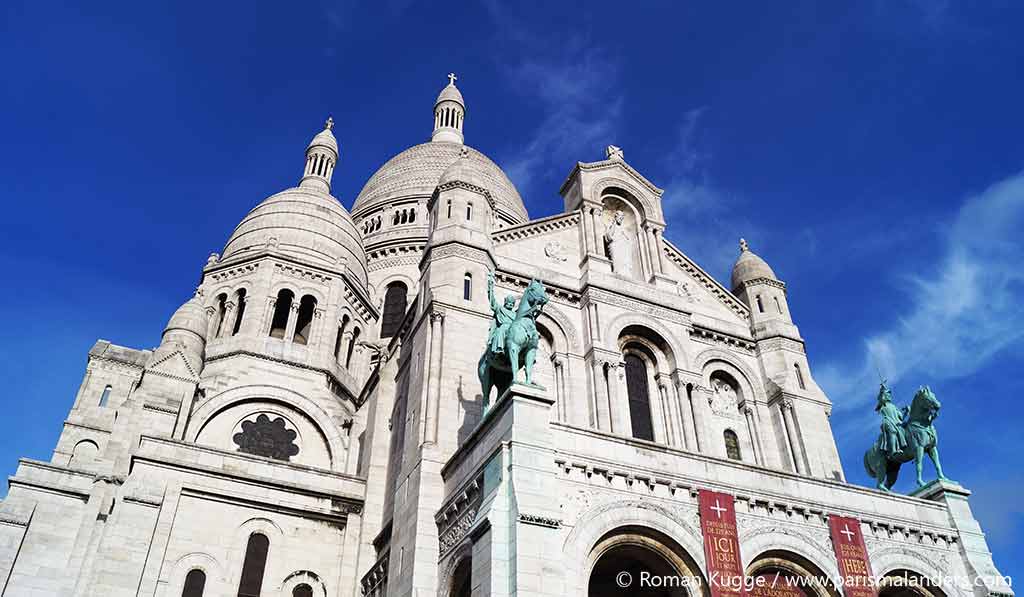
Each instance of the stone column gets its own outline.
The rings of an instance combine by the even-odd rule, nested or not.
[[[637,248],[641,263],[642,277],[647,280],[652,280],[654,273],[654,268],[651,261],[650,244],[650,231],[649,224],[645,223],[640,226],[637,236],[638,246]]]
[[[659,394],[661,402],[664,424],[668,444],[674,446],[679,446],[680,444],[678,429],[678,413],[673,401],[670,396],[669,380],[662,374],[658,374],[655,379],[659,390]]]
[[[293,300],[289,308],[289,315],[286,328],[285,336],[284,338],[286,342],[293,342],[296,329],[297,320],[300,306],[298,301]]]
[[[217,313],[217,309],[213,306],[209,306],[205,308],[208,318],[207,341],[214,339],[216,337]]]
[[[561,356],[556,356],[553,360],[555,382],[556,402],[557,407],[556,414],[557,420],[562,421],[566,421],[568,417],[568,409],[567,400],[568,396],[565,389],[565,369],[567,360]]]
[[[652,246],[652,251],[653,255],[652,260],[656,269],[656,273],[664,275],[664,268],[663,253],[661,249],[661,230],[653,226],[651,230]]]
[[[269,336],[273,323],[273,317],[276,307],[276,297],[268,297],[268,301],[263,315],[262,322],[263,322],[262,327],[261,335],[265,336]]]
[[[308,344],[312,346],[314,345],[323,348],[321,343],[323,330],[324,327],[323,320],[324,309],[318,307],[314,309],[314,316],[311,325],[310,337],[308,340]],[[333,345],[329,345],[327,349],[328,351],[333,349]]]
[[[625,365],[622,361],[608,361],[608,379],[610,411],[612,415],[612,432],[627,436],[632,434],[628,395],[624,377]]]
[[[798,474],[806,474],[806,469],[804,465],[804,460],[801,447],[797,435],[796,425],[793,413],[793,402],[789,399],[784,399],[780,404],[788,447],[790,448],[790,452],[794,468]]]
[[[603,232],[600,225],[603,213],[603,209],[600,207],[594,207],[591,211],[591,215],[593,223],[594,243],[592,252],[600,256],[604,257],[604,247]]]
[[[217,337],[221,338],[230,336],[234,325],[235,309],[235,304],[232,300],[225,303],[225,309],[224,314],[219,324],[219,329]]]
[[[600,430],[611,431],[609,407],[609,401],[607,393],[607,386],[604,373],[604,362],[596,357],[592,357],[591,363],[593,386],[592,391],[593,401],[591,411],[591,423],[593,427]]]
[[[686,450],[698,451],[695,436],[695,429],[693,417],[693,409],[685,381],[679,377],[675,377],[674,382],[675,400],[680,414],[679,421],[679,426],[681,430],[681,439]]]
[[[601,340],[601,335],[598,314],[598,307],[595,303],[591,302],[587,306],[587,310],[592,342],[597,345]]]
[[[442,347],[443,325],[445,314],[439,311],[430,312],[430,333],[429,378],[428,382],[427,401],[425,411],[424,435],[423,439],[424,443],[435,443],[437,436],[437,424],[441,376]]]
[[[694,384],[692,390],[691,399],[693,410],[695,433],[698,445],[698,450],[713,455],[717,453],[712,448],[707,435],[707,423],[710,419],[710,410],[708,398],[710,394],[710,390],[700,385]]]
[[[753,405],[748,403],[743,405],[743,412],[745,416],[752,445],[754,452],[755,462],[760,465],[765,465],[765,462],[762,449],[759,432],[756,420],[756,413]]]

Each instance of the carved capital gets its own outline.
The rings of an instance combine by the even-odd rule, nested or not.
[[[786,397],[780,404],[780,409],[784,412],[792,410],[794,405],[792,400]]]
[[[755,412],[755,407],[749,403],[745,403],[742,409],[742,412],[749,417],[753,417]]]
[[[565,359],[556,355],[551,358],[554,368],[561,369],[565,364]]]
[[[430,318],[432,323],[443,323],[446,314],[442,311],[432,311],[430,314]]]
[[[206,314],[211,317],[216,313],[216,308],[213,306],[209,306],[207,307],[206,308]]]
[[[824,413],[827,418],[830,418],[832,413],[832,405],[826,405],[824,408]]]
[[[297,301],[293,301],[289,307],[290,311],[295,312],[293,313],[298,313],[299,309],[300,309],[300,305]]]

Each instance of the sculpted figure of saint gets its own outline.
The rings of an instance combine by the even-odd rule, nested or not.
[[[633,262],[632,257],[632,244],[628,233],[623,225],[624,219],[624,213],[620,210],[616,210],[613,221],[608,227],[604,236],[608,256],[612,260],[613,272],[628,277],[632,277]]]

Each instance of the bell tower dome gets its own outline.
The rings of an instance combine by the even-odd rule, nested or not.
[[[457,78],[454,73],[448,73],[449,83],[440,93],[435,103],[434,110],[434,129],[432,134],[431,141],[457,143],[461,145],[464,141],[463,128],[465,112],[465,104],[461,93],[455,85]]]
[[[306,160],[303,177],[298,186],[306,188],[313,188],[325,193],[329,193],[333,173],[339,157],[338,144],[332,132],[334,124],[333,118],[328,117],[324,129],[313,138],[306,150]]]

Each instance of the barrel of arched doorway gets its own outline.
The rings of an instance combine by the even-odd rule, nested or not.
[[[941,588],[925,576],[907,569],[898,569],[886,573],[880,580],[878,590],[879,597],[946,597],[946,593]]]
[[[591,553],[591,565],[587,591],[588,597],[705,597],[709,595],[705,581],[692,557],[674,540],[660,532],[642,527],[622,527],[607,534],[596,544]]]

